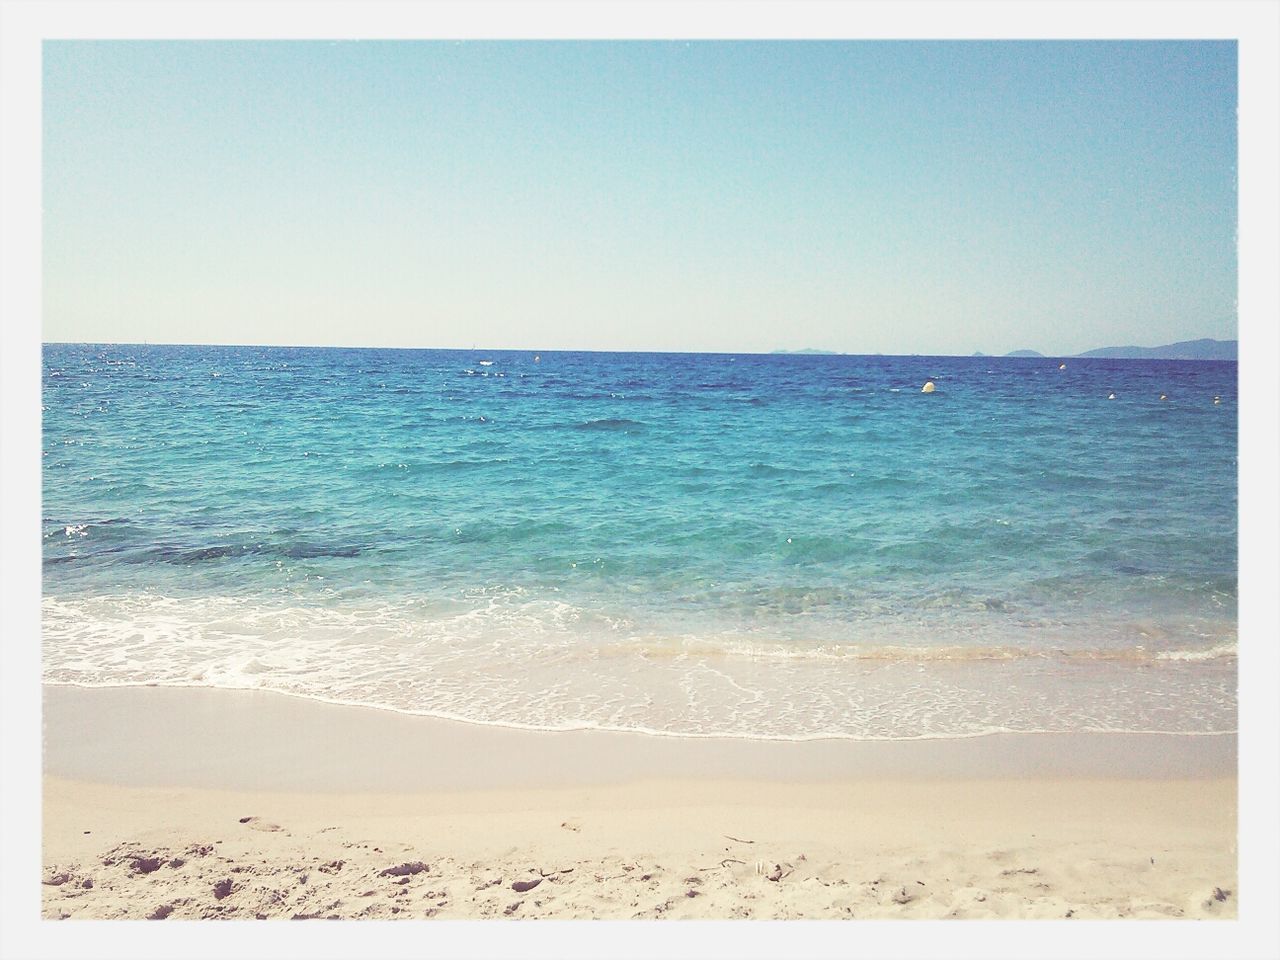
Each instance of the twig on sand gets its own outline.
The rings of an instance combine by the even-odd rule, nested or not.
[[[752,844],[756,841],[753,840],[740,838],[729,835],[722,835],[727,839],[729,839],[735,842]]]

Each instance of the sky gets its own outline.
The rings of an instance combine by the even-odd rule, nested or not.
[[[812,347],[852,353],[997,354],[1024,347],[1061,355],[1103,346],[1236,337],[1236,44],[1232,41],[366,42],[46,41],[44,45],[44,340],[71,341],[751,352]]]

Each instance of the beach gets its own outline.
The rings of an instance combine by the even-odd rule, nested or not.
[[[1267,17],[1169,7],[1153,42],[1069,15],[940,15],[929,39],[820,11],[744,8],[727,33],[697,10],[681,26],[585,17],[565,32],[541,17],[433,11],[400,35],[394,14],[291,31],[216,29],[217,43],[167,39],[167,30],[5,31],[8,71],[33,86],[31,121],[4,122],[38,145],[7,180],[32,213],[11,230],[5,359],[4,792],[0,956],[258,957],[455,956],[694,958],[1276,956],[1276,531],[1273,330],[1248,330],[1271,315],[1272,207],[1251,176],[1273,170]]]
[[[1237,623],[1234,364],[1080,359],[1065,370],[1034,358],[815,357],[559,352],[45,345],[41,640],[45,724],[43,914],[49,918],[617,919],[1231,918],[1237,916]],[[1051,403],[1024,403],[1048,380]]]
[[[44,687],[43,916],[53,919],[978,919],[1235,918],[1237,913],[1237,621],[1234,364],[1080,360],[1064,370],[1034,358],[804,357],[142,346],[45,345],[41,669]],[[1048,379],[1051,403],[1023,402]],[[1177,384],[1178,406],[1155,399]]]
[[[1233,918],[1237,915],[1235,735],[1040,734],[895,741],[820,740],[789,742],[658,736],[596,731],[533,731],[448,721],[254,691],[153,687],[85,688],[45,685],[43,916],[50,919],[227,918],[514,919]]]

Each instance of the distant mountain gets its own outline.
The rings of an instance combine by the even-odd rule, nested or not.
[[[1238,341],[1232,340],[1227,341],[1204,338],[1153,347],[1125,346],[1102,347],[1072,356],[1088,358],[1198,360],[1237,360]],[[1034,350],[1017,350],[1004,355],[1008,357],[1026,357],[1041,358],[1046,356]]]
[[[1086,358],[1138,359],[1196,360],[1237,360],[1238,341],[1203,338],[1154,347],[1126,346],[1115,346],[1099,348],[1073,355],[1045,355],[1038,351],[1029,349],[1014,350],[1002,356],[1013,358],[1081,357]],[[796,350],[777,349],[770,352],[775,355],[844,355],[837,351],[813,348],[804,348]],[[989,356],[977,350],[971,356],[976,358]]]
[[[1077,355],[1081,357],[1090,357],[1128,359],[1214,360],[1238,360],[1238,340],[1225,341],[1206,338],[1153,347],[1125,346],[1100,348]]]

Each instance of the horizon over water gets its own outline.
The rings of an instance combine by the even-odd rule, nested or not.
[[[603,728],[682,736],[889,739],[1080,731],[1210,734],[1237,730],[1237,363],[1129,360],[1033,358],[48,344],[43,347],[43,670],[46,683],[194,685],[265,690],[476,722],[545,729]]]

